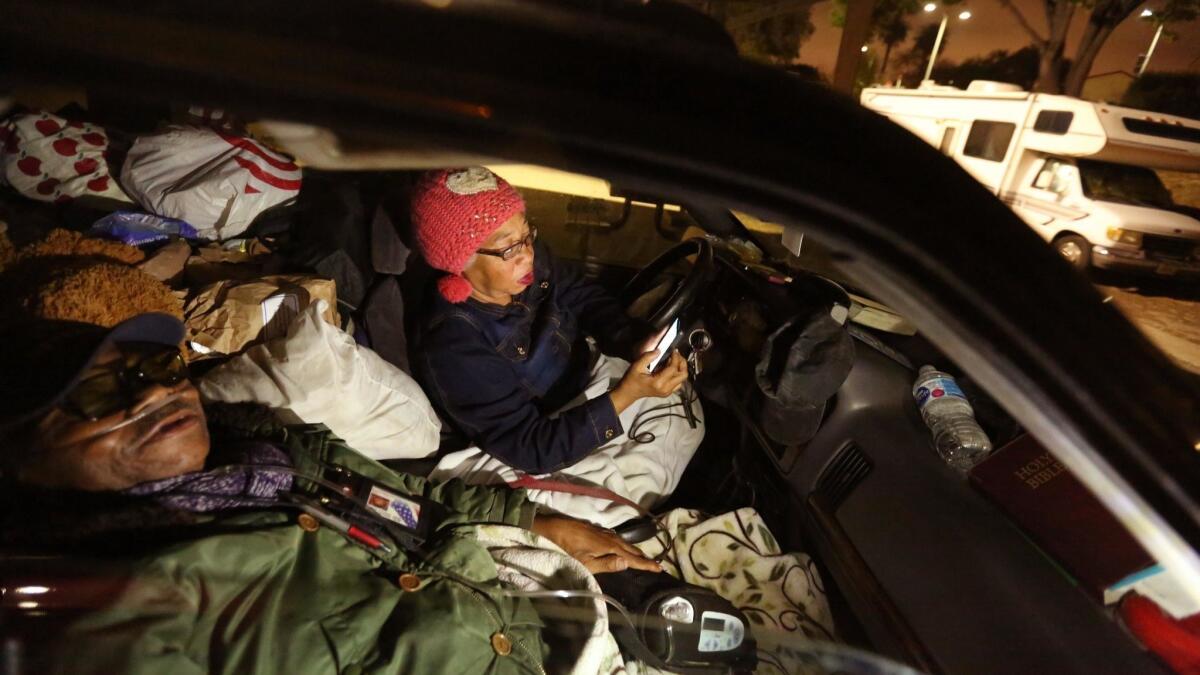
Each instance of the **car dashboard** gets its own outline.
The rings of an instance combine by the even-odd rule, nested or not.
[[[1015,524],[938,456],[910,392],[921,359],[938,357],[935,350],[919,336],[899,343],[913,346],[911,360],[876,331],[850,323],[856,353],[848,376],[830,401],[816,435],[807,443],[791,447],[774,443],[759,430],[752,445],[791,495],[791,515],[801,520],[805,549],[817,558],[863,631],[868,647],[931,673],[1103,673],[1162,672],[1160,664],[1137,647],[1106,612],[1019,530]],[[753,300],[725,285],[719,297],[718,344],[733,345],[757,323],[776,326],[782,304],[752,291]],[[798,279],[792,311],[827,311],[831,296],[811,280]]]

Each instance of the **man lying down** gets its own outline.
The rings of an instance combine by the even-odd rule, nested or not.
[[[143,314],[109,329],[71,321],[34,320],[0,330],[0,441],[2,464],[0,543],[10,562],[20,553],[58,554],[19,574],[4,573],[6,587],[38,589],[27,602],[74,613],[62,635],[42,633],[19,648],[27,672],[114,673],[339,673],[538,673],[555,651],[530,600],[504,594],[506,588],[572,587],[598,591],[593,574],[631,569],[659,571],[659,565],[609,531],[566,517],[539,513],[522,491],[452,482],[438,484],[390,470],[348,448],[320,425],[280,427],[263,407],[223,406],[207,419],[178,347],[185,329],[168,315]],[[743,552],[728,553],[729,529],[675,513],[673,549],[677,552],[716,527],[725,561],[759,577],[779,612],[808,617],[804,634],[828,638],[828,611],[804,556],[784,556],[760,535],[746,538]],[[616,673],[623,664],[606,624],[603,603],[597,603],[591,635],[569,655],[572,672]],[[693,555],[666,554],[671,572],[685,577],[698,566]],[[800,570],[774,582],[780,560]],[[745,589],[714,587],[733,601]]]
[[[594,573],[634,568],[657,571],[660,567],[610,532],[573,519],[539,514],[521,491],[451,482],[434,486],[417,477],[392,472],[345,447],[321,427],[278,428],[263,416],[215,423],[212,435],[178,347],[184,335],[183,325],[168,315],[144,314],[108,330],[83,323],[40,320],[15,327],[0,336],[4,401],[4,547],[10,552],[23,548],[64,550],[82,563],[77,571],[86,578],[128,580],[113,603],[87,614],[48,655],[62,672],[241,672],[336,673],[357,662],[387,672],[534,672],[543,648],[528,604],[488,595],[498,589],[496,564],[469,530],[473,523],[491,523],[525,528],[555,543]],[[379,485],[376,494],[392,495],[411,525],[445,507],[429,541],[415,554],[363,527],[352,531],[321,502],[337,496],[313,479],[332,475],[327,466]]]

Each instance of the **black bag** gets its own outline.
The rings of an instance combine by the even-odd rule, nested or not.
[[[807,318],[796,318],[786,323],[767,338],[755,371],[755,380],[763,402],[758,408],[759,422],[764,432],[773,440],[784,445],[798,445],[809,441],[817,431],[824,414],[826,403],[836,392],[848,375],[854,360],[854,343],[847,330],[826,311],[820,311]]]
[[[666,574],[631,569],[616,573],[598,574],[596,578],[602,590],[626,607],[628,616],[613,606],[609,613],[609,625],[623,654],[659,669],[690,675],[707,675],[753,672],[757,664],[757,648],[747,617],[730,602],[710,590],[680,580]],[[682,604],[686,612],[670,612],[670,608],[679,609]]]

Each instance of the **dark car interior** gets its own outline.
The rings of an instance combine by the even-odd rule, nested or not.
[[[697,386],[707,417],[707,437],[667,506],[687,506],[715,513],[753,504],[789,547],[816,555],[828,580],[842,634],[869,649],[889,655],[929,672],[1154,672],[1159,666],[1136,647],[1107,614],[988,500],[973,489],[938,457],[911,396],[916,364],[931,363],[953,372],[961,372],[920,335],[901,336],[849,322],[856,354],[848,376],[827,405],[815,435],[803,444],[780,444],[762,429],[753,412],[763,404],[753,377],[765,337],[790,318],[824,312],[849,303],[844,287],[820,275],[795,270],[783,259],[768,261],[777,271],[793,273],[793,281],[782,284],[740,260],[732,246],[717,243],[711,277],[682,315],[711,332],[713,345],[702,357],[705,365]],[[1018,425],[968,379],[960,379],[996,448],[1024,433]],[[708,213],[696,208],[689,215],[707,232],[726,241],[765,239],[744,229],[729,213]],[[641,271],[580,259],[618,294],[625,288],[621,282]],[[690,270],[683,263],[674,278],[681,289]]]

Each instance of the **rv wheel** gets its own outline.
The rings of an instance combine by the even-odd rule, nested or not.
[[[1066,235],[1055,240],[1054,245],[1059,254],[1078,270],[1086,270],[1090,264],[1090,243],[1082,237],[1077,235]]]

